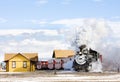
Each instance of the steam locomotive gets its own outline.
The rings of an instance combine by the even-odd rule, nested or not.
[[[97,62],[100,57],[100,54],[96,51],[91,49],[90,47],[89,51],[86,46],[87,45],[82,45],[79,47],[79,51],[77,51],[74,57],[73,65],[73,69],[76,71],[80,71],[89,72],[92,67],[92,62]]]

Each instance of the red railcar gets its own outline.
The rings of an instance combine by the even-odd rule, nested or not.
[[[37,69],[48,69],[48,61],[39,61],[37,64]]]
[[[63,69],[64,60],[60,59],[51,59],[47,61],[39,61],[37,64],[37,69]]]
[[[63,69],[63,60],[61,59],[50,59],[52,60],[48,60],[48,69]]]

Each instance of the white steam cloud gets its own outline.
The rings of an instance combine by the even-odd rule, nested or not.
[[[75,44],[73,44],[74,43],[76,42],[78,46],[82,44],[87,44],[88,47],[96,50],[102,54],[103,56],[103,64],[105,68],[106,66],[105,70],[106,69],[110,68],[110,70],[114,68],[116,70],[119,66],[120,68],[120,64],[118,64],[120,57],[120,43],[119,45],[120,41],[120,22],[116,22],[110,21],[103,19],[75,19],[69,20],[68,19],[64,20],[54,21],[55,24],[62,24],[68,27],[72,26],[71,27],[72,28],[68,28],[65,30],[60,32],[65,33],[65,36],[67,40],[70,44],[72,44],[72,45],[71,48],[73,48]],[[111,63],[109,66],[110,61]],[[72,21],[72,25],[71,24]],[[67,22],[64,22],[65,21]]]
[[[65,36],[70,43],[75,41],[76,40],[78,44],[79,42],[78,46],[80,46],[82,44],[86,44],[90,47],[96,49],[97,49],[98,45],[103,41],[104,41],[105,38],[109,38],[108,37],[111,32],[111,27],[110,29],[106,21],[102,19],[96,20],[98,19],[84,19],[80,20],[80,23],[74,24],[74,22],[72,26],[71,24],[72,27],[67,29],[63,31],[60,31],[65,34]],[[74,21],[72,18],[72,22]],[[78,18],[77,21],[78,23]],[[68,21],[67,24],[68,26]]]

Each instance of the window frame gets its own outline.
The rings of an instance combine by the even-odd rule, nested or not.
[[[12,68],[16,68],[16,61],[12,61]]]
[[[27,61],[23,61],[23,68],[27,68]]]

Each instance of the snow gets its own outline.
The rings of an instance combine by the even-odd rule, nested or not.
[[[4,82],[2,81],[9,82],[53,82],[54,80],[54,82],[69,81],[74,81],[72,82],[77,81],[86,81],[84,82],[88,81],[86,82],[95,81],[108,81],[106,82],[111,81],[111,82],[116,81],[120,81],[120,74],[110,74],[112,73],[106,74],[101,74],[103,73],[96,74],[96,72],[93,76],[91,73],[91,75],[87,73],[83,75],[81,74],[74,74],[76,73],[71,74],[67,73],[69,74],[64,74],[64,71],[62,74],[58,74],[54,75],[51,74],[50,76],[46,75],[42,76],[44,75],[39,75],[35,74],[35,75],[31,73],[31,75],[29,74],[31,76],[25,77],[27,76],[23,77],[25,76],[11,76],[10,78],[9,74],[7,77],[5,77],[1,75],[0,76],[0,82]]]
[[[91,72],[102,72],[102,64],[100,60],[98,58],[98,61],[94,62],[92,62],[92,67],[90,71]]]

